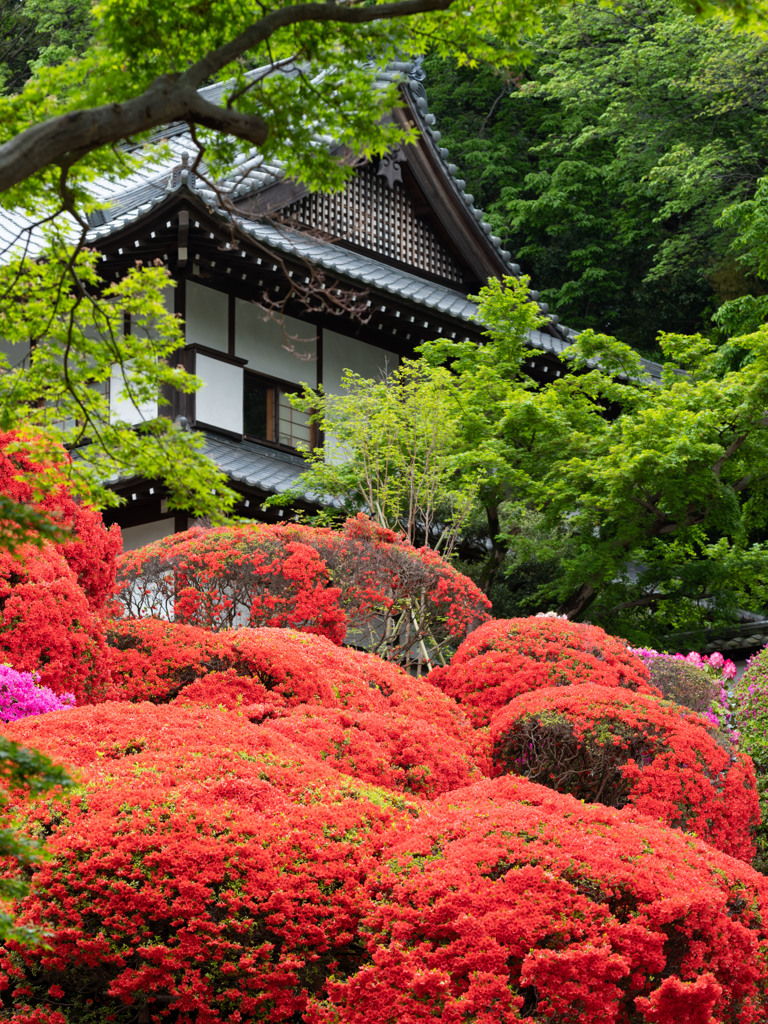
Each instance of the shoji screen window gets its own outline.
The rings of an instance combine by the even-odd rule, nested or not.
[[[292,408],[288,395],[299,390],[294,386],[246,372],[244,388],[244,431],[247,438],[263,441],[285,448],[295,449],[299,447],[312,448],[317,444],[317,429],[309,421],[309,415]]]

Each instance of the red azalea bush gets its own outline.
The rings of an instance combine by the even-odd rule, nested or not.
[[[326,638],[289,629],[243,629],[213,633],[198,627],[152,619],[119,621],[110,626],[111,684],[105,696],[112,700],[150,700],[155,703],[195,704],[233,709],[256,722],[301,704],[353,710],[374,715],[400,714],[440,731],[447,745],[456,742],[467,757],[478,743],[463,712],[454,701],[423,679],[412,677],[392,663],[353,649],[339,647]]]
[[[490,726],[495,773],[516,773],[587,802],[600,802],[616,808],[628,807],[693,832],[717,848],[749,862],[754,854],[753,832],[760,820],[754,768],[749,757],[723,749],[714,736],[714,728],[696,713],[685,713],[677,705],[612,687],[585,685],[544,689],[519,696],[495,716]]]
[[[109,684],[104,693],[104,699],[165,703],[173,699],[185,686],[208,673],[230,668],[236,659],[226,634],[214,633],[200,627],[153,618],[115,620],[108,622],[106,640],[109,647]]]
[[[25,544],[15,557],[0,550],[0,660],[7,661],[19,670],[39,673],[39,682],[58,694],[73,693],[78,703],[100,698],[104,694],[108,675],[107,657],[102,622],[91,606],[73,570],[62,555],[53,545],[47,543],[40,547]]]
[[[320,708],[310,705],[298,705],[287,714],[269,722],[268,731],[287,737],[295,745],[304,749],[312,756],[360,780],[429,798],[477,780],[483,775],[469,754],[468,744],[424,721],[388,710],[375,713],[339,708]]]
[[[13,724],[14,735],[72,763],[79,760],[84,787],[65,802],[40,803],[27,812],[30,827],[46,831],[53,859],[36,870],[31,893],[19,905],[21,922],[49,929],[49,949],[26,950],[10,944],[0,963],[10,1021],[44,1019],[60,1007],[66,1022],[86,1020],[131,1024],[144,1008],[157,1024],[170,1012],[177,1024],[299,1020],[313,1024],[381,1024],[443,1020],[481,1024],[505,1024],[528,1016],[552,1024],[709,1024],[711,1019],[756,1024],[766,1013],[768,884],[758,873],[691,837],[640,816],[631,821],[609,808],[585,805],[524,780],[507,777],[451,791],[430,804],[384,797],[382,790],[344,779],[275,732],[275,723],[258,728],[228,711],[104,703]]]
[[[390,821],[404,813],[354,797],[334,803],[260,805],[238,800],[222,801],[218,788],[202,785],[183,793],[131,775],[112,779],[109,786],[96,786],[57,810],[49,847],[53,860],[38,867],[31,895],[20,903],[20,921],[49,931],[48,948],[31,950],[9,945],[0,966],[7,979],[6,1002],[22,1013],[41,1005],[62,1006],[69,1020],[133,1021],[147,1003],[154,1014],[171,1012],[178,1022],[244,1022],[300,1019],[310,992],[323,991],[327,978],[357,962],[360,895],[372,856],[381,849]],[[313,779],[309,763],[303,768],[308,783]]]
[[[168,537],[121,556],[118,574],[119,596],[129,616],[140,618],[154,615],[214,631],[241,626],[277,626],[299,628],[343,642],[347,624],[339,602],[340,590],[330,584],[329,570],[314,548],[289,534],[283,526],[260,525],[210,528],[196,528]]]
[[[361,888],[372,857],[378,857],[393,823],[418,812],[418,805],[349,779],[309,756],[284,737],[222,710],[106,703],[72,710],[64,728],[62,712],[13,724],[9,729],[19,741],[33,744],[77,769],[84,787],[67,801],[38,803],[25,811],[29,828],[48,832],[52,861],[39,866],[30,895],[19,903],[19,921],[49,930],[49,949],[23,949],[10,943],[0,965],[6,980],[6,1006],[13,1005],[13,1018],[60,1005],[70,1021],[110,1019],[128,1024],[148,1001],[154,1013],[175,1012],[179,1022],[281,1021],[301,1013],[312,991],[322,990],[327,976],[357,960]]]
[[[294,802],[331,800],[348,783],[339,772],[308,755],[307,751],[281,735],[253,725],[245,718],[217,709],[108,702],[12,722],[3,729],[16,742],[38,749],[91,785],[109,787],[113,779],[134,780],[139,788],[145,783],[189,793],[200,789],[203,801],[211,800],[213,792],[222,800],[229,787],[237,800],[251,788],[271,794],[268,802],[274,802],[276,793]]]
[[[607,807],[584,805],[521,779],[507,778],[483,782],[439,798],[424,815],[401,826],[366,885],[367,902],[361,924],[366,953],[355,970],[330,982],[328,998],[318,994],[304,1018],[310,1024],[430,1024],[435,1020],[481,1024],[509,1024],[527,1018],[552,1024],[705,1024],[724,1021],[752,1024],[766,1020],[768,886],[763,876],[696,839],[646,819],[630,821]]]
[[[631,653],[624,642],[611,636],[599,627],[570,621],[552,616],[533,617],[489,621],[479,627],[463,642],[447,667],[435,669],[430,676],[430,680],[462,704],[476,727],[486,725],[496,711],[520,694],[543,687],[591,682],[602,685],[624,687],[639,693],[659,695],[659,691],[649,683],[648,669],[640,658]]]
[[[390,658],[408,657],[421,666],[444,645],[456,646],[471,629],[488,617],[488,601],[475,585],[429,549],[415,549],[392,533],[360,517],[349,521],[341,531],[291,524],[226,527],[209,530],[196,529],[170,537],[123,556],[118,570],[119,595],[129,617],[156,615],[216,631],[241,626],[289,627],[323,635],[339,644],[346,638]]]
[[[35,506],[36,510],[46,512],[51,521],[65,532],[62,540],[53,545],[74,572],[78,584],[93,610],[102,610],[113,595],[117,557],[122,550],[122,539],[119,527],[106,528],[98,511],[74,498],[68,487],[64,467],[69,458],[61,449],[42,438],[24,438],[16,432],[0,432],[0,492],[17,502]]]

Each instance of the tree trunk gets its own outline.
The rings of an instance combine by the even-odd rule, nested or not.
[[[558,614],[565,615],[570,619],[578,618],[587,608],[592,602],[597,594],[596,588],[591,584],[583,584],[564,601],[558,608]]]
[[[492,547],[478,582],[484,593],[488,596],[506,556],[509,546],[508,542],[499,540],[500,528],[499,510],[496,504],[485,508]]]

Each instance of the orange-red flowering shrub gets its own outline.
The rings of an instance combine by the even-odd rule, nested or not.
[[[422,720],[390,710],[373,713],[341,708],[320,708],[310,705],[299,705],[286,714],[269,721],[268,730],[285,737],[314,757],[362,781],[430,798],[480,779],[483,774],[470,756],[470,745]]]
[[[286,629],[244,629],[212,633],[197,627],[151,619],[118,621],[109,628],[112,682],[106,697],[112,700],[146,700],[229,708],[257,722],[303,704],[331,709],[339,708],[368,715],[406,716],[412,722],[422,722],[447,745],[457,743],[463,757],[477,746],[477,740],[463,712],[453,700],[421,678],[414,678],[389,661],[349,648],[340,648],[324,637]]]
[[[63,472],[47,457],[49,444],[22,440],[16,432],[0,432],[0,492],[18,503],[34,504],[38,511],[45,511],[52,522],[64,530],[64,537],[54,545],[72,570],[90,605],[95,610],[101,610],[112,596],[115,578],[116,559],[122,548],[121,534],[117,525],[107,530],[98,511],[74,499],[68,488]],[[42,479],[46,481],[45,493],[36,494],[35,484]]]
[[[327,567],[313,547],[288,533],[284,527],[262,525],[195,529],[170,536],[122,556],[118,573],[119,595],[130,617],[158,616],[215,631],[245,625],[263,625],[299,628],[326,636],[340,644],[346,632],[346,620],[339,603],[340,590],[331,584]]]
[[[313,759],[286,739],[228,712],[144,704],[105,704],[73,710],[65,720],[60,712],[13,724],[13,734],[78,768],[85,787],[67,803],[37,804],[27,812],[31,826],[47,830],[52,861],[38,868],[30,896],[21,902],[19,920],[50,929],[49,950],[10,948],[0,965],[19,1013],[43,1004],[62,1008],[70,1021],[88,1019],[89,1006],[101,1006],[103,1018],[129,1022],[150,996],[156,1012],[170,1007],[182,1022],[282,1021],[302,1012],[310,992],[322,989],[328,975],[357,961],[361,887],[372,857],[379,855],[392,822],[418,812],[418,805],[349,779]]]
[[[29,827],[48,834],[52,860],[37,867],[30,894],[18,906],[20,921],[49,929],[49,949],[26,950],[10,945],[0,959],[9,1020],[87,1020],[131,1024],[145,1007],[153,1024],[171,1017],[178,1024],[245,1024],[291,1020],[318,1024],[388,1024],[392,1021],[506,1024],[532,1014],[546,1024],[674,1024],[707,1020],[757,1024],[766,1014],[768,936],[761,922],[768,910],[766,879],[696,839],[636,814],[633,821],[607,807],[588,806],[522,779],[507,777],[452,790],[432,802],[393,793],[351,775],[350,757],[375,772],[374,748],[356,736],[347,755],[323,757],[335,737],[312,723],[317,712],[330,730],[344,718],[305,704],[260,726],[235,712],[195,706],[105,703],[13,722],[8,732],[77,770],[83,787],[65,802],[38,803],[24,812]],[[295,738],[282,728],[297,715]]]
[[[214,633],[200,627],[153,618],[112,620],[107,624],[106,637],[109,648],[109,683],[104,694],[104,699],[166,703],[175,697],[185,686],[207,673],[230,668],[236,660],[225,634]]]
[[[586,806],[524,780],[510,777],[480,783],[437,799],[428,812],[402,826],[389,843],[388,855],[367,880],[362,929],[367,955],[350,975],[332,980],[326,999],[319,993],[304,1019],[311,1024],[430,1024],[435,1020],[481,1024],[510,1024],[526,1018],[551,1024],[706,1024],[728,1021],[753,1024],[765,1020],[768,886],[762,876],[697,839],[645,819],[630,822],[614,810],[597,805]]]
[[[103,694],[107,676],[106,648],[101,620],[91,607],[74,571],[67,563],[63,555],[49,542],[39,548],[29,544],[22,547],[15,557],[0,550],[0,658],[19,670],[39,673],[39,682],[59,694],[73,693],[78,702],[97,699]]]
[[[292,524],[225,527],[209,530],[197,529],[169,537],[123,556],[119,568],[120,598],[129,617],[156,615],[216,631],[241,626],[289,627],[323,635],[340,644],[345,638],[387,657],[399,658],[410,653],[422,664],[443,644],[457,645],[472,628],[487,618],[488,602],[475,585],[429,549],[415,549],[392,533],[358,516],[339,531]]]
[[[617,688],[587,685],[549,688],[518,696],[495,716],[490,726],[495,772],[513,772],[586,801],[629,808],[693,832],[717,848],[749,862],[754,854],[753,832],[759,821],[758,799],[753,765],[749,758],[718,745],[712,725],[694,712],[684,712],[677,705]]]
[[[631,653],[623,642],[598,627],[547,616],[488,621],[478,628],[463,642],[447,667],[435,669],[430,676],[430,680],[462,704],[475,725],[486,725],[494,713],[518,695],[540,687],[561,686],[590,682],[602,685],[625,687],[639,693],[660,694],[649,682],[648,669],[640,658]]]

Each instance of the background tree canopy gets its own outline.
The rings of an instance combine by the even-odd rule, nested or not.
[[[731,204],[751,198],[766,167],[768,124],[765,104],[768,52],[762,34],[738,33],[723,19],[703,20],[662,0],[633,0],[617,9],[590,0],[544,16],[544,30],[530,39],[529,64],[506,70],[462,68],[434,60],[428,62],[430,104],[471,190],[545,298],[567,324],[577,328],[591,327],[615,335],[644,352],[654,352],[658,330],[692,332],[707,326],[719,304],[754,290],[755,281],[729,250],[737,231],[732,221],[719,218]]]

